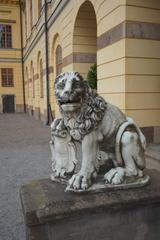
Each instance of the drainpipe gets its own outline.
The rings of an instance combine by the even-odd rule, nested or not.
[[[46,55],[45,53],[46,59],[46,94],[47,100],[46,98],[47,102],[47,118],[46,125],[49,125],[50,123],[50,115],[52,119],[52,115],[50,103],[50,99],[49,84],[49,70],[48,72],[49,68],[48,55],[48,35],[47,20],[47,0],[44,0],[44,9],[45,25],[45,49]]]
[[[21,0],[19,0],[19,4],[20,8],[19,7],[20,11],[20,23],[21,39],[21,56],[22,72],[22,78],[23,94],[23,98],[24,108],[24,112],[26,112],[26,101],[25,92],[25,88],[24,73],[24,69],[23,54],[23,34],[22,19],[22,5]]]

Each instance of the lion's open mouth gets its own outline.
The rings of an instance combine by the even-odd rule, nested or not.
[[[72,105],[76,104],[74,105],[79,104],[83,103],[82,102],[82,99],[80,98],[76,98],[78,99],[70,100],[59,100],[59,102],[61,106],[64,105],[69,105],[74,104]]]
[[[70,100],[60,100],[59,103],[60,104],[62,109],[64,110],[62,111],[70,112],[75,111],[75,110],[80,108],[82,103],[82,99],[80,98],[76,98],[78,99]]]

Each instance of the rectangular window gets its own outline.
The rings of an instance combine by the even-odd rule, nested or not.
[[[14,83],[13,85],[13,69],[11,68],[2,68],[1,71],[2,87],[13,87]]]
[[[0,24],[0,48],[12,48],[12,32],[11,25],[8,25]]]

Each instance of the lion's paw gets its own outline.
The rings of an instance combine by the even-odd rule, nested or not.
[[[91,184],[91,178],[90,176],[86,176],[85,174],[78,173],[74,175],[73,175],[69,181],[69,185],[71,189],[72,188],[76,190],[81,190],[79,189],[86,190]]]
[[[112,169],[104,175],[104,179],[106,180],[106,183],[115,184],[113,185],[120,184],[122,183],[124,179],[124,173],[125,175],[124,170],[124,169],[120,167],[116,167],[118,168],[114,168]]]
[[[66,170],[62,168],[56,168],[58,169],[54,169],[53,172],[51,179],[54,178],[66,178]]]

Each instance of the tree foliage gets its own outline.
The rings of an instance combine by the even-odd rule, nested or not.
[[[91,66],[89,71],[87,75],[87,81],[89,85],[92,89],[97,89],[97,65],[95,64]]]

